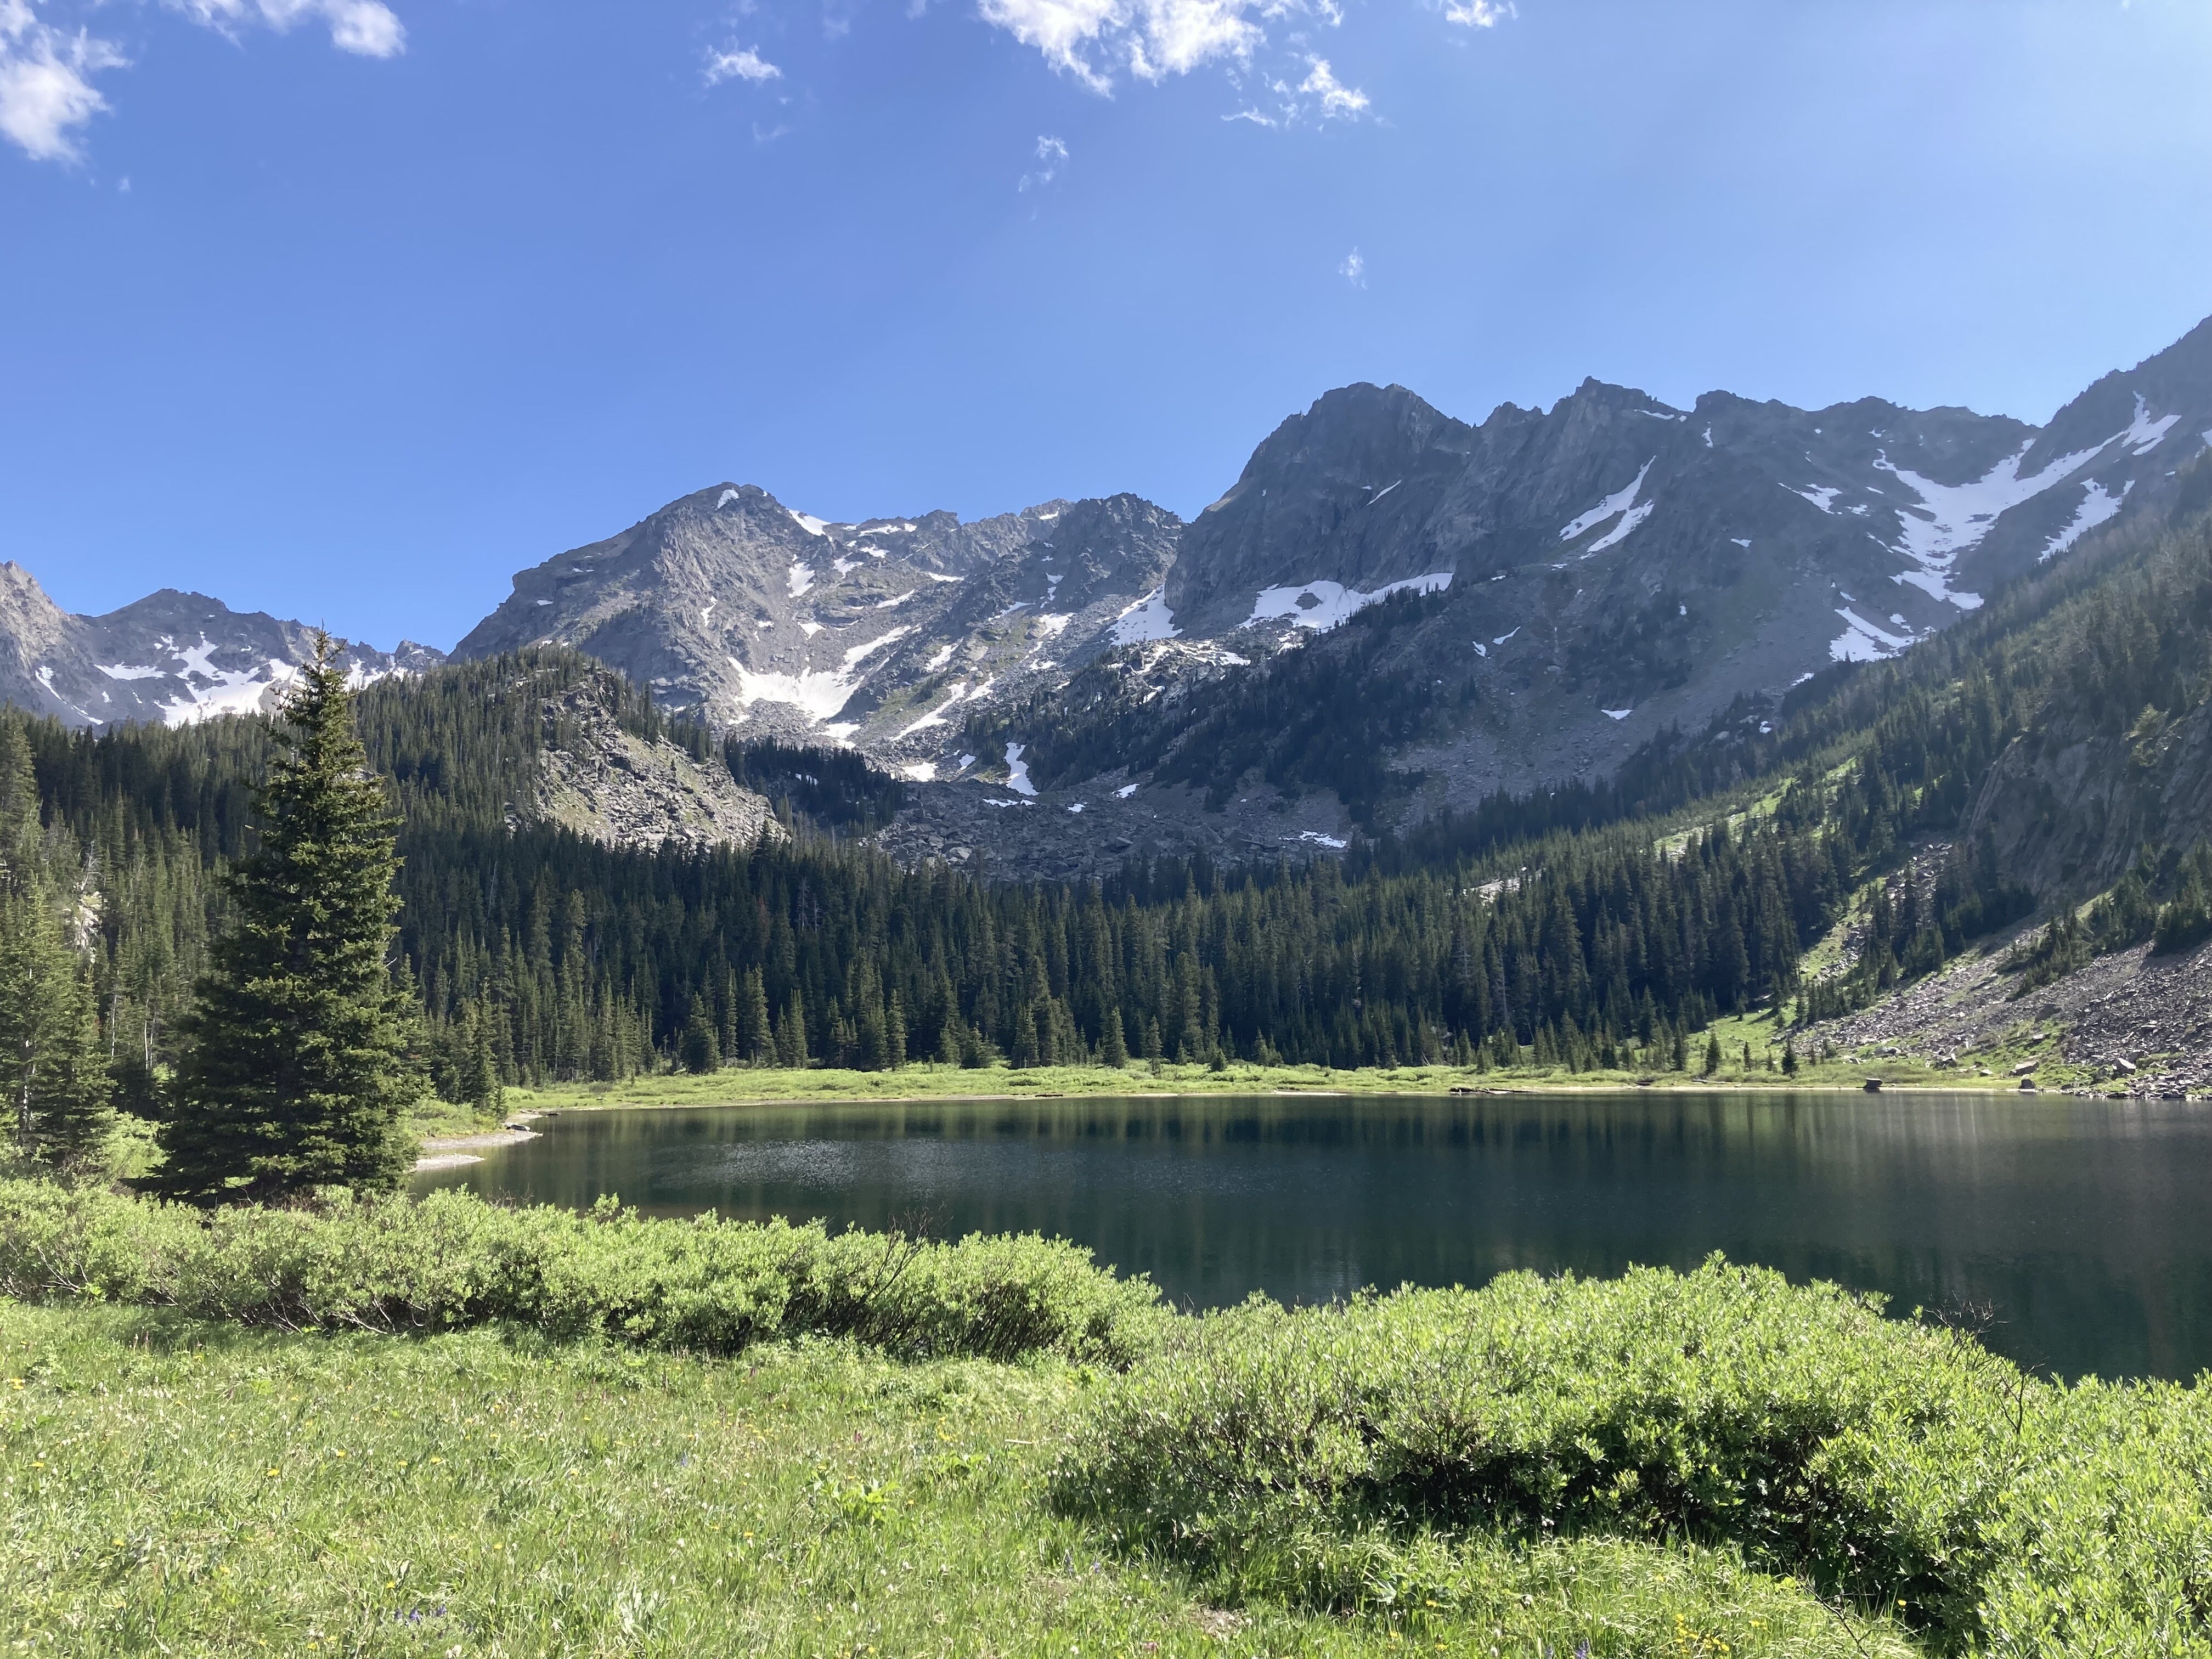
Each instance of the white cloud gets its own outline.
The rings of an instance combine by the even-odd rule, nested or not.
[[[782,77],[781,68],[763,59],[754,48],[708,52],[703,76],[706,84],[711,87],[734,78],[758,84]]]
[[[1320,118],[1355,119],[1369,108],[1370,100],[1361,89],[1345,87],[1337,80],[1328,60],[1316,57],[1308,58],[1310,74],[1296,89],[1299,95],[1316,99]]]
[[[1517,9],[1511,0],[1444,0],[1443,10],[1445,21],[1469,27],[1486,28],[1494,27],[1498,21],[1517,16]]]
[[[1059,137],[1040,135],[1036,141],[1035,152],[1037,161],[1042,164],[1036,173],[1024,174],[1017,188],[1024,191],[1050,185],[1069,157],[1066,144]]]
[[[1365,262],[1358,249],[1355,247],[1339,267],[1339,271],[1352,286],[1363,289],[1366,287],[1364,276]]]
[[[33,12],[30,0],[0,0],[0,132],[35,160],[70,161],[78,158],[74,131],[108,106],[88,77],[103,70],[125,66],[125,61],[111,44],[79,31],[72,35],[46,22]]]
[[[0,0],[0,134],[37,160],[77,160],[76,131],[109,105],[91,78],[101,71],[130,66],[113,43],[57,27],[38,15],[41,0]],[[333,46],[349,53],[386,59],[404,52],[405,27],[383,0],[160,0],[164,8],[228,36],[255,24],[283,32],[307,20],[319,21],[327,27]]]
[[[327,26],[333,46],[349,52],[380,58],[398,56],[405,48],[405,29],[398,16],[380,0],[163,0],[164,4],[204,25],[227,33],[257,22],[283,33],[305,21],[319,20]]]
[[[1005,30],[1097,93],[1109,94],[1117,70],[1153,82],[1218,61],[1245,64],[1267,37],[1246,14],[1278,15],[1284,9],[1278,0],[981,0],[979,13],[986,22]]]

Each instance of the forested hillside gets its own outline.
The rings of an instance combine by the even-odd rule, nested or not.
[[[902,869],[862,838],[897,809],[900,787],[845,753],[719,742],[574,653],[532,652],[374,687],[358,698],[362,736],[402,814],[402,963],[424,1000],[428,1063],[447,1098],[488,1098],[500,1083],[620,1078],[668,1063],[1050,1063],[1217,1056],[1358,1065],[1421,1060],[1680,1066],[1691,1034],[1719,1013],[1760,1006],[1812,1016],[1862,1003],[2059,893],[2032,888],[2002,838],[2021,813],[2002,792],[2055,731],[2119,743],[2144,786],[2172,793],[2212,691],[2212,558],[2202,514],[2176,529],[2135,532],[1897,661],[1861,670],[1778,720],[1731,720],[1655,748],[1607,789],[1511,799],[1336,857],[1240,869],[1159,862],[1095,884],[992,885],[938,865]],[[142,1092],[221,916],[215,871],[244,847],[251,786],[270,748],[259,717],[92,734],[10,714],[29,740],[45,813],[46,857],[88,924],[105,1041]],[[615,846],[517,811],[579,706],[645,741],[670,744],[776,801],[776,818],[748,843]],[[2176,828],[2135,872],[2138,937],[2191,904],[2190,834]],[[1866,921],[1850,960],[1808,983],[1802,959],[1859,895]],[[1239,738],[1243,696],[1217,711],[1221,756],[1269,764]],[[1316,736],[1290,751],[1326,771],[1358,752]],[[1954,850],[1912,874],[1906,849],[1932,836]],[[1396,605],[1358,623],[1387,641]],[[2184,492],[2194,514],[2212,472],[2201,467]],[[1316,732],[1354,731],[1317,707]]]

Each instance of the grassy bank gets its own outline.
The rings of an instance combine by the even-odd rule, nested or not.
[[[992,1097],[1293,1092],[1439,1094],[1458,1088],[1512,1091],[1591,1091],[1647,1087],[1667,1089],[1808,1089],[1861,1091],[1869,1074],[1881,1077],[1887,1088],[2017,1089],[2017,1077],[1979,1077],[1974,1068],[1938,1068],[1899,1056],[1865,1062],[1806,1060],[1794,1078],[1764,1067],[1769,1024],[1729,1024],[1723,1041],[1728,1058],[1717,1074],[1704,1075],[1700,1054],[1687,1072],[1569,1071],[1563,1067],[1476,1068],[1442,1066],[1349,1069],[1236,1063],[1218,1073],[1202,1065],[1164,1065],[1157,1075],[1141,1065],[1123,1068],[1060,1066],[1015,1069],[1002,1065],[971,1069],[919,1063],[887,1072],[731,1068],[708,1074],[662,1073],[613,1084],[578,1084],[505,1091],[507,1112],[793,1101]],[[1747,1068],[1741,1063],[1741,1044],[1748,1039],[1759,1062]],[[436,1121],[447,1126],[464,1121],[446,1115]]]
[[[1124,1553],[1048,1502],[1048,1469],[1068,1422],[1090,1407],[1099,1381],[1060,1362],[895,1364],[844,1344],[771,1345],[731,1363],[479,1331],[422,1340],[286,1336],[143,1312],[0,1307],[0,1431],[8,1535],[0,1575],[9,1650],[93,1659],[146,1653],[422,1656],[1403,1656],[1416,1652],[1635,1655],[1896,1655],[1907,1650],[1888,1630],[1822,1610],[1800,1586],[1747,1569],[1729,1553],[1595,1540],[1492,1556],[1480,1598],[1343,1617],[1278,1601],[1239,1601],[1172,1562]]]
[[[1191,1319],[1062,1244],[989,1238],[923,1249],[895,1237],[494,1207],[469,1198],[200,1218],[110,1194],[0,1185],[0,1604],[14,1651],[505,1655],[1328,1655],[1704,1656],[2212,1653],[2212,1389],[2037,1381],[1954,1331],[1885,1318],[1875,1302],[1726,1263],[1592,1282],[1510,1273],[1480,1291],[1411,1291],[1293,1311],[1263,1302]]]

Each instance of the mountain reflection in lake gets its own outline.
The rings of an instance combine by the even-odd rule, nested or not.
[[[1632,1262],[1692,1267],[1711,1251],[1889,1295],[1896,1310],[1990,1304],[1998,1320],[1985,1339],[2014,1359],[2071,1374],[2192,1376],[2212,1363],[2212,1234],[2203,1216],[2212,1179],[2212,1114],[2189,1105],[1965,1095],[1637,1094],[1595,1096],[1128,1097],[748,1107],[571,1114],[542,1123],[543,1138],[416,1183],[580,1207],[610,1192],[651,1213],[811,1218],[871,1227],[922,1224],[939,1234],[1032,1231],[1072,1237],[1126,1271],[1148,1273],[1178,1302],[1219,1306],[1259,1291],[1291,1301],[1328,1300],[1370,1285],[1478,1284],[1508,1268],[1607,1275]]]

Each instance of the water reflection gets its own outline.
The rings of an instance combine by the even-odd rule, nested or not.
[[[1256,1289],[1288,1300],[1327,1300],[1370,1285],[1479,1283],[1510,1267],[1608,1274],[1633,1261],[1691,1267],[1711,1251],[1889,1294],[1899,1307],[1994,1304],[1993,1346],[2064,1374],[2191,1376],[2212,1364],[2212,1241],[2200,1218],[2212,1168],[2212,1124],[2197,1107],[2002,1097],[1641,1094],[1577,1097],[1109,1098],[738,1108],[571,1115],[550,1122],[543,1139],[422,1182],[579,1206],[611,1192],[651,1212],[813,1217],[876,1227],[925,1217],[939,1232],[1037,1231],[1069,1236],[1198,1306],[1234,1303]]]

